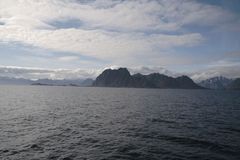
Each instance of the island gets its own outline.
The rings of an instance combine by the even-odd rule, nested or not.
[[[139,88],[150,88],[179,89],[204,89],[204,87],[202,87],[196,84],[192,79],[187,76],[182,76],[175,78],[158,73],[153,73],[146,75],[141,74],[139,73],[132,75],[131,75],[127,69],[128,68],[121,68],[117,69],[107,69],[102,72],[96,79],[93,83],[93,86],[98,87],[118,87]]]

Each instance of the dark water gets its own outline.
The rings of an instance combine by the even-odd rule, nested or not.
[[[33,86],[0,86],[0,160],[46,160],[50,159],[81,160],[89,160],[134,159],[138,160],[181,159],[212,159],[240,160],[240,92],[234,91],[185,90],[136,89],[57,87]]]

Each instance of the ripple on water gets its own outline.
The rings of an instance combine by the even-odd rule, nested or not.
[[[221,92],[192,90],[168,90],[146,89],[125,89],[103,88],[88,88],[29,86],[20,87],[12,86],[6,88],[0,87],[0,109],[0,159],[7,160],[17,160],[21,159],[28,160],[38,159],[61,160],[93,160],[97,159],[104,160],[119,160],[138,159],[136,160],[180,159],[184,160],[191,159],[211,159],[240,160],[240,151],[239,127],[240,125],[240,103],[239,92],[231,92],[225,91]],[[1,92],[6,89],[8,92]]]

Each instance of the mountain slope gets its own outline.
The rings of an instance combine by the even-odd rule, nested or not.
[[[178,84],[178,88],[191,89],[202,89],[205,87],[202,87],[196,84],[192,79],[187,76],[181,76],[176,78]]]

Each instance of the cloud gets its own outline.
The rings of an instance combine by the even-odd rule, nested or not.
[[[35,59],[39,60],[39,64],[50,64],[54,67],[52,62],[59,61],[59,65],[71,64],[80,60],[82,65],[84,60],[89,66],[91,58],[91,66],[94,61],[104,61],[104,64],[127,66],[146,65],[172,64],[187,63],[191,62],[190,56],[186,58],[177,52],[179,48],[188,48],[199,45],[205,42],[206,38],[204,33],[191,30],[187,27],[195,26],[206,27],[209,31],[213,28],[223,28],[227,26],[234,28],[239,24],[239,17],[217,5],[210,5],[199,1],[181,0],[135,0],[131,1],[113,0],[80,1],[76,0],[66,0],[62,1],[56,0],[0,0],[0,43],[18,43],[22,44],[31,50],[28,54],[32,51],[32,56],[27,57],[21,56],[16,57],[24,62],[28,62],[32,66],[37,66],[32,64]],[[48,77],[61,77],[59,73],[70,74],[70,70],[55,71],[51,71],[39,74]],[[33,48],[39,48],[51,53],[47,56],[40,52],[36,53]],[[159,67],[151,70],[163,72]],[[146,68],[142,68],[141,72],[147,72]],[[30,77],[35,74],[25,75]],[[238,23],[235,25],[236,19]]]
[[[104,70],[108,68],[115,69],[117,69],[121,67],[119,66],[112,66],[104,68],[94,69],[51,69],[35,68],[27,67],[7,66],[0,66],[0,77],[22,78],[27,79],[41,79],[45,78],[52,79],[78,79],[95,78]],[[164,74],[170,76],[176,76],[179,74],[170,71],[166,69],[163,67],[155,67],[157,66],[147,67],[140,66],[138,67],[134,67],[128,68],[131,74],[141,73],[142,74],[159,73]]]
[[[234,78],[232,79],[239,78],[240,78],[240,73],[239,71],[240,65],[236,66],[223,66],[213,67],[205,69],[191,73],[187,73],[194,81],[199,82],[203,80],[218,76],[223,76],[229,78]]]
[[[61,61],[66,62],[79,60],[79,57],[77,56],[62,56],[64,57],[59,57],[58,60]]]
[[[131,74],[135,74],[140,73],[145,75],[153,73],[158,73],[163,74],[169,76],[175,77],[179,76],[179,74],[175,72],[169,70],[163,67],[157,66],[151,66],[145,67],[147,66],[141,66],[137,67],[133,67],[129,68],[129,70]]]
[[[108,68],[115,69],[121,68],[118,66],[112,66],[104,68],[94,69],[51,69],[35,68],[27,67],[7,66],[0,66],[0,77],[22,78],[27,79],[41,79],[45,78],[52,79],[78,79],[95,78],[104,70]],[[165,74],[171,76],[175,76],[178,74],[173,72],[172,72],[162,67],[146,67],[140,66],[138,67],[134,67],[128,68],[131,74],[141,73],[142,74],[149,74],[154,72],[157,73]]]
[[[176,30],[185,25],[193,24],[214,25],[231,20],[234,16],[232,14],[222,9],[221,7],[199,3],[197,1],[181,0],[169,0],[149,1],[145,0],[133,1],[123,1],[119,0],[115,1],[105,1],[101,0],[91,1],[84,3],[80,1],[70,0],[61,1],[55,0],[43,0],[39,1],[23,0],[8,0],[8,2],[1,0],[0,4],[1,8],[1,17],[11,24],[19,24],[19,18],[25,18],[29,20],[27,24],[23,22],[21,25],[35,27],[35,23],[43,27],[49,27],[43,25],[55,20],[62,20],[73,19],[82,21],[84,26],[88,28],[98,28],[122,30],[128,31],[145,30],[158,30],[163,31]],[[31,19],[32,23],[29,23]]]
[[[26,67],[6,66],[0,66],[0,76],[3,77],[19,78],[30,79],[42,79],[46,78],[51,79],[76,79],[95,78],[100,72],[100,70],[86,69],[71,69],[73,70],[67,69],[52,69],[32,68]]]
[[[135,74],[140,73],[144,75],[150,74],[153,73],[158,73],[174,77],[180,76],[178,75],[180,74],[169,70],[162,66],[137,66],[133,67],[129,67],[127,68],[131,75]],[[115,66],[110,66],[103,69],[102,71],[106,69],[117,69],[121,67],[122,66],[113,65]]]
[[[112,66],[104,68],[92,69],[54,69],[32,68],[26,67],[8,66],[0,66],[0,77],[22,78],[26,79],[30,79],[34,80],[39,79],[46,79],[44,78],[53,79],[83,79],[90,78],[95,79],[98,75],[102,73],[102,71],[108,68],[115,69],[117,69],[121,66]],[[224,76],[230,78],[239,78],[240,76],[239,68],[240,66],[227,66],[222,67],[222,66],[208,68],[204,69],[194,72],[174,72],[169,70],[164,67],[160,66],[153,66],[147,67],[143,66],[140,66],[136,67],[132,67],[128,68],[129,72],[132,74],[140,73],[146,75],[152,73],[158,73],[166,75],[173,77],[177,77],[182,75],[186,75],[193,79],[196,82],[217,76]]]
[[[109,32],[98,30],[67,29],[51,30],[31,30],[19,27],[0,27],[0,39],[3,39],[5,41],[16,41],[42,48],[50,49],[56,51],[69,52],[78,53],[82,55],[90,56],[95,57],[101,59],[113,59],[117,57],[121,57],[132,56],[139,54],[151,53],[155,50],[159,49],[163,49],[180,46],[192,46],[197,44],[201,42],[203,38],[200,34],[196,33],[192,33],[183,35],[169,35],[157,34],[147,35],[139,33],[120,34],[116,32]]]
[[[67,0],[63,1],[51,0],[34,1],[28,0],[10,0],[8,1],[0,0],[0,20],[2,25],[0,25],[0,40],[7,42],[18,42],[55,51],[78,53],[85,56],[90,56],[101,59],[116,60],[122,58],[134,57],[146,54],[152,55],[161,52],[166,49],[171,49],[175,47],[187,47],[197,45],[204,41],[204,37],[199,33],[184,33],[179,31],[185,26],[197,24],[206,26],[223,24],[235,17],[230,13],[217,6],[213,6],[196,2],[197,1],[175,0],[147,1],[143,0],[139,1],[89,1],[85,3],[73,0]],[[177,34],[166,34],[166,31],[180,32]]]
[[[240,62],[239,61],[235,61],[230,59],[222,59],[224,60],[220,60],[213,63],[208,64],[207,66],[212,67],[231,67],[240,66]]]

